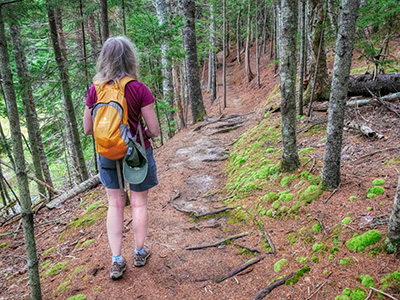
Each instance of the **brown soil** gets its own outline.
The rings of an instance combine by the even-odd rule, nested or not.
[[[34,218],[39,264],[50,260],[50,266],[41,270],[43,299],[65,299],[82,293],[91,299],[251,299],[263,288],[282,275],[287,275],[301,268],[295,257],[312,257],[311,244],[299,242],[290,245],[285,234],[298,231],[303,226],[310,228],[318,218],[328,230],[314,235],[315,242],[332,241],[333,229],[349,213],[353,220],[348,226],[343,226],[340,238],[340,250],[330,262],[327,257],[329,253],[321,254],[319,263],[311,264],[311,272],[302,277],[298,283],[292,286],[283,285],[273,290],[267,299],[334,299],[346,286],[353,289],[361,285],[356,279],[362,274],[370,274],[377,282],[387,274],[400,269],[397,256],[381,253],[373,258],[366,253],[352,253],[342,244],[356,232],[362,233],[371,228],[379,229],[383,237],[387,230],[387,220],[390,214],[398,177],[398,165],[381,163],[399,156],[400,133],[399,118],[379,105],[348,110],[346,118],[368,125],[385,136],[384,140],[369,139],[356,132],[344,132],[342,159],[342,184],[326,203],[332,191],[325,192],[320,199],[307,206],[298,213],[299,221],[261,218],[277,250],[277,255],[261,254],[265,259],[239,274],[220,283],[214,281],[248,261],[253,255],[241,255],[235,244],[262,249],[262,236],[252,222],[228,225],[229,214],[194,221],[185,211],[199,213],[212,211],[224,206],[225,163],[218,160],[225,151],[232,151],[234,141],[243,133],[264,118],[266,99],[279,82],[279,76],[274,76],[268,53],[262,57],[261,89],[256,88],[256,79],[246,85],[244,69],[233,60],[235,53],[231,53],[228,63],[227,109],[221,110],[223,114],[244,114],[235,119],[243,122],[242,127],[226,133],[212,134],[221,123],[209,124],[198,130],[193,130],[207,122],[199,123],[181,131],[155,151],[160,184],[151,191],[149,203],[150,225],[147,243],[153,253],[144,268],[133,267],[133,231],[130,226],[131,220],[130,207],[126,207],[123,252],[129,267],[120,281],[109,280],[110,258],[104,216],[92,226],[80,228],[58,240],[70,221],[84,213],[90,204],[100,200],[107,206],[107,198],[102,186],[67,201],[54,210],[42,209]],[[0,236],[0,244],[9,243],[1,252],[0,299],[29,299],[25,249],[22,232],[15,234]],[[310,162],[300,171],[312,169],[314,176],[321,173],[324,144],[321,140],[326,124],[322,123],[320,131],[299,133],[298,148],[314,147]],[[365,193],[375,178],[385,178],[385,194],[371,199],[366,198]],[[185,247],[212,244],[244,231],[249,234],[227,245],[191,251]],[[210,95],[203,93],[209,118],[218,118],[221,100],[210,103]],[[43,276],[54,263],[68,261],[67,268],[57,275]],[[281,273],[274,273],[274,264],[284,256],[288,262]],[[2,233],[20,230],[18,222],[0,229]],[[260,195],[256,193],[245,200],[249,208]],[[351,265],[341,266],[338,262],[345,257],[351,258]],[[93,243],[75,248],[78,242],[94,239]],[[388,293],[398,297],[400,293],[398,289],[387,289]],[[62,293],[59,286],[69,280],[70,283]],[[315,113],[314,118],[323,119],[327,113]],[[53,253],[42,255],[50,247],[56,247]],[[306,121],[298,121],[299,128],[307,126]],[[279,112],[270,115],[271,121],[279,117]],[[353,195],[358,198],[353,203],[347,199]],[[279,103],[279,97],[268,105]],[[378,299],[375,292],[369,299]]]

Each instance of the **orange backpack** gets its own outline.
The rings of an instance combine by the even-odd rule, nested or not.
[[[128,122],[128,112],[126,100],[124,93],[126,84],[136,79],[129,77],[124,77],[118,83],[114,81],[114,84],[104,83],[100,85],[98,82],[94,82],[97,95],[97,102],[94,106],[92,112],[93,128],[94,136],[96,143],[96,149],[99,154],[109,159],[116,160],[123,158],[127,150],[127,143],[132,137]]]

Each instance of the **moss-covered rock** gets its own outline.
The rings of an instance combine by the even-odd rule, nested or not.
[[[287,260],[288,259],[282,259],[280,260],[274,264],[274,272],[279,273],[282,269],[285,264],[286,264]]]
[[[350,251],[363,252],[366,247],[373,244],[377,243],[381,238],[381,235],[379,231],[375,230],[370,230],[359,236],[356,236],[348,240],[345,244],[346,246]]]

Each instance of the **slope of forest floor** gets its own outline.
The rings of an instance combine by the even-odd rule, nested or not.
[[[238,66],[232,52],[228,60],[227,108],[220,114],[221,98],[211,103],[209,94],[205,92],[204,97],[208,119],[181,131],[155,151],[160,184],[151,191],[149,203],[150,226],[147,243],[153,254],[144,268],[134,268],[133,263],[133,234],[130,207],[125,208],[123,254],[129,267],[120,281],[109,280],[110,252],[107,239],[105,219],[107,200],[104,188],[100,186],[65,202],[53,210],[41,209],[34,219],[43,299],[66,299],[78,295],[83,299],[251,299],[261,290],[276,280],[309,265],[309,270],[292,285],[282,285],[272,290],[266,299],[333,299],[346,288],[351,288],[353,300],[358,292],[368,294],[369,290],[361,282],[360,275],[371,275],[378,289],[388,282],[386,293],[400,298],[399,285],[388,275],[400,269],[398,256],[385,254],[382,248],[399,175],[400,133],[399,118],[383,106],[371,105],[346,110],[346,119],[370,126],[384,138],[368,138],[353,130],[344,132],[342,158],[342,182],[337,190],[323,192],[319,198],[306,205],[299,200],[310,186],[315,186],[322,169],[327,112],[315,112],[314,118],[318,123],[307,123],[306,119],[298,119],[298,145],[302,167],[292,174],[281,174],[270,171],[278,162],[281,154],[280,127],[280,114],[268,111],[270,107],[279,105],[279,76],[275,76],[268,53],[262,56],[261,89],[256,88],[256,78],[248,85],[245,81],[244,65]],[[24,241],[20,223],[1,227],[0,245],[1,249],[0,299],[30,299]],[[373,229],[379,231],[381,239],[361,252],[351,252],[344,244],[353,236]],[[366,198],[367,192],[375,179],[384,179],[384,193],[372,198]],[[263,259],[243,271],[217,284],[219,279],[253,259]],[[264,176],[248,178],[268,163],[272,165]],[[217,214],[201,217],[200,215],[228,207],[232,209]],[[275,196],[293,194],[292,198],[276,203]],[[240,246],[259,249],[261,253],[245,251]],[[189,251],[186,247],[209,246],[203,249]],[[352,68],[364,67],[361,61],[357,61]],[[374,291],[368,299],[379,299]],[[333,58],[328,62],[332,68]],[[281,271],[277,264],[281,260]]]

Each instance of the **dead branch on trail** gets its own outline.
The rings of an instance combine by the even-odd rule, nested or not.
[[[357,130],[363,134],[365,136],[369,138],[378,137],[376,138],[381,139],[385,137],[383,135],[378,133],[369,127],[365,125],[358,124],[352,121],[345,120],[344,125],[344,130],[347,130],[352,129]]]
[[[227,128],[219,130],[216,131],[209,134],[207,135],[210,136],[217,134],[224,133],[235,130],[243,126],[241,125],[237,125],[235,126],[234,126]]]
[[[175,204],[172,204],[173,208],[180,212],[191,214],[195,215],[196,213],[197,215],[197,211],[187,209],[181,208]]]
[[[324,203],[327,203],[333,195],[337,192],[338,188],[334,189],[330,196],[325,200],[324,199]]]
[[[321,226],[322,230],[323,230],[325,235],[327,234],[327,230],[325,226],[324,225],[321,220],[320,220],[316,217],[313,218],[318,221]]]
[[[235,246],[239,247],[248,251],[251,252],[261,253],[262,251],[256,248],[249,247],[238,244],[235,244]]]
[[[235,209],[235,207],[227,207],[223,208],[213,211],[205,213],[199,214],[195,214],[194,216],[198,218],[207,216],[216,214],[227,211],[228,210]]]
[[[328,276],[324,283],[320,285],[317,289],[318,290],[316,290],[307,298],[304,300],[308,300],[310,299],[315,295],[316,295],[321,288],[327,283],[330,276],[331,276],[332,272],[328,275]]]
[[[222,128],[233,127],[235,125],[242,124],[246,121],[235,121],[237,122],[226,123],[219,125],[216,126],[211,129],[218,129]]]
[[[284,284],[289,279],[295,276],[296,274],[296,272],[294,272],[289,275],[269,285],[263,289],[258,293],[256,295],[252,300],[260,300],[264,298],[267,295],[274,289]]]
[[[372,287],[370,287],[370,289],[377,292],[382,294],[391,299],[396,300],[400,300],[380,290],[376,289]]]
[[[266,239],[269,245],[272,250],[273,254],[276,254],[276,249],[272,241],[272,240],[266,231],[263,225],[261,224],[259,224],[263,232],[264,236]]]
[[[100,175],[98,174],[93,177],[81,183],[68,191],[63,193],[62,195],[58,197],[46,204],[46,205],[49,209],[53,209],[53,208],[69,199],[74,197],[77,195],[97,186],[100,182]]]
[[[206,120],[208,123],[201,124],[193,129],[193,131],[198,131],[204,127],[218,122],[223,118],[223,115],[221,115],[216,119],[209,119],[207,118]]]
[[[375,154],[387,151],[395,150],[399,150],[398,146],[393,148],[387,148],[379,150],[373,152],[362,156],[352,161],[357,161],[365,158],[371,156],[375,155]]]
[[[243,265],[242,265],[235,269],[231,271],[225,276],[217,280],[216,283],[219,283],[231,277],[232,277],[246,269],[252,265],[253,265],[263,260],[266,257],[262,257],[258,258],[254,258],[249,261]]]
[[[222,241],[218,242],[214,244],[207,245],[201,246],[197,246],[185,248],[185,250],[200,250],[202,249],[216,247],[227,242],[248,236],[248,233],[244,233],[238,235],[229,237],[226,239]]]

